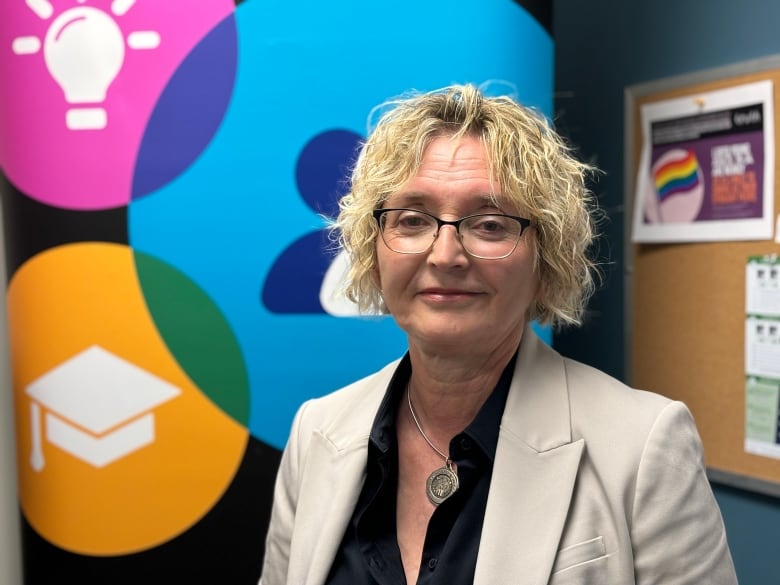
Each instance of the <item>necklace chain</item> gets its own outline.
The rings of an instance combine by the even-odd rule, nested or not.
[[[432,441],[428,437],[423,430],[412,405],[410,388],[407,383],[407,401],[410,413],[417,428],[421,435],[428,445],[444,459],[445,464],[449,465],[450,461],[449,456],[444,453],[434,445]]]

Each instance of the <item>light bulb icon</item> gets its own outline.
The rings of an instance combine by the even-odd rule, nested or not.
[[[108,125],[108,114],[103,106],[109,88],[120,73],[124,63],[126,46],[132,49],[154,49],[160,44],[159,34],[154,31],[141,31],[130,33],[126,41],[121,29],[111,15],[95,7],[81,5],[69,8],[56,17],[47,30],[43,43],[44,61],[51,76],[61,87],[66,102],[70,105],[65,116],[66,126],[72,130],[101,130]],[[14,38],[12,49],[18,55],[37,53],[41,47],[41,40],[33,35]],[[53,8],[48,0],[26,0],[28,7],[42,19],[49,19],[53,14]],[[136,0],[114,0],[111,6],[111,12],[116,15],[124,15],[133,5]],[[87,0],[76,0],[82,5]]]
[[[44,57],[48,70],[61,87],[69,104],[91,104],[86,106],[70,108],[66,114],[66,125],[72,129],[103,129],[107,124],[107,115],[104,108],[89,105],[105,102],[107,90],[121,69],[125,53],[124,40],[121,30],[112,18],[96,8],[82,6],[67,10],[56,18],[47,32],[44,42]]]

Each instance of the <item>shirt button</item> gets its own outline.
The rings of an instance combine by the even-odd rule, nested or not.
[[[471,450],[473,444],[471,440],[467,437],[463,437],[460,441],[460,445],[461,449],[465,452],[467,452]]]
[[[433,571],[436,567],[437,563],[437,558],[434,557],[430,559],[429,558],[428,565],[429,570]]]

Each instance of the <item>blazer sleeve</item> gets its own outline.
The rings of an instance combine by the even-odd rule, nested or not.
[[[298,411],[294,419],[288,441],[282,455],[276,479],[269,527],[266,538],[263,566],[259,585],[285,585],[287,581],[291,541],[297,505],[299,480],[301,465],[301,453],[302,421],[307,402]]]
[[[631,521],[631,528],[636,584],[641,585],[737,585],[737,579],[728,547],[722,518],[706,475],[701,442],[691,414],[685,405],[679,402],[672,402],[661,411],[650,432],[643,452],[637,476]]]

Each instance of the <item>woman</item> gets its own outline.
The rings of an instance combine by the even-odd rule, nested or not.
[[[568,584],[733,584],[736,580],[720,514],[706,478],[698,435],[686,406],[651,393],[634,390],[596,370],[564,358],[538,340],[528,325],[531,320],[558,326],[578,323],[593,286],[594,264],[587,254],[594,236],[592,199],[583,182],[589,167],[576,161],[544,119],[507,98],[487,98],[472,86],[455,86],[393,102],[362,149],[335,227],[353,261],[346,294],[366,312],[389,312],[408,336],[408,354],[378,372],[328,396],[305,403],[296,416],[277,479],[262,580],[265,585],[385,583]]]

